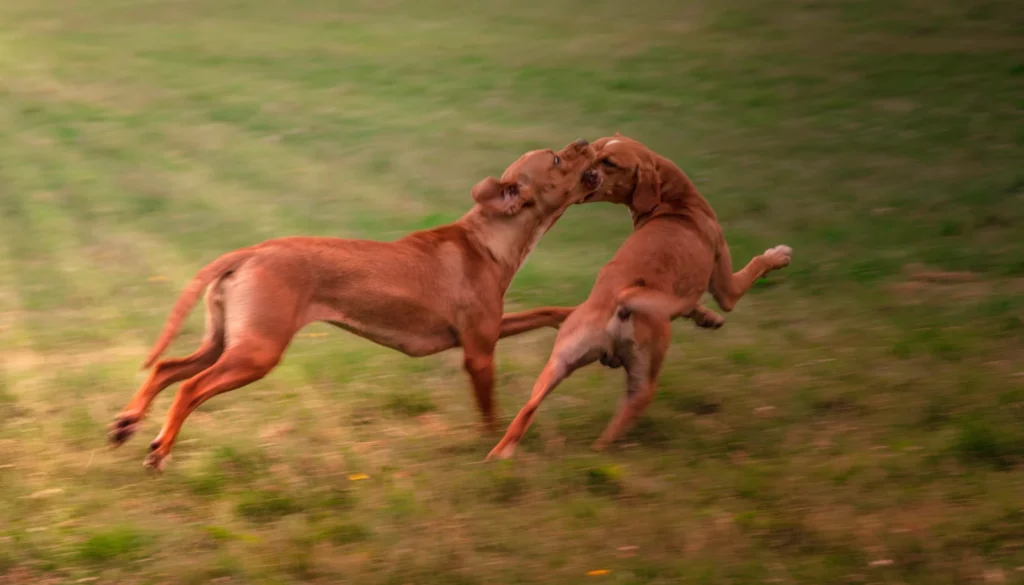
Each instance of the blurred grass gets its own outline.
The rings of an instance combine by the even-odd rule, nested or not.
[[[18,2],[0,4],[0,583],[62,582],[141,583],[571,583],[1024,583],[1024,244],[1024,70],[1021,10],[1010,0],[707,2],[593,2],[312,1]],[[481,176],[498,173],[523,151],[618,132],[639,138],[686,168],[719,212],[737,262],[780,242],[795,247],[794,265],[758,285],[717,333],[676,325],[677,340],[655,403],[626,439],[604,455],[587,450],[616,406],[621,374],[595,368],[582,371],[548,400],[514,462],[478,465],[494,441],[477,436],[472,401],[455,352],[414,361],[320,324],[297,338],[283,364],[268,379],[210,402],[190,419],[165,476],[148,478],[140,464],[147,435],[114,452],[105,449],[104,426],[140,382],[137,366],[182,284],[204,263],[233,247],[288,233],[387,238],[457,218],[470,204],[469,189]],[[508,308],[579,302],[630,228],[625,208],[574,206],[531,257],[508,294]],[[536,332],[500,343],[499,404],[506,421],[522,403],[551,346],[551,332]],[[911,279],[920,270],[968,271],[967,282],[938,284]],[[185,352],[197,343],[202,320],[197,311],[175,348]],[[155,434],[173,389],[162,397],[143,432]]]

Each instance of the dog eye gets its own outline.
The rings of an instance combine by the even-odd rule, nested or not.
[[[604,165],[611,168],[619,168],[617,164],[616,164],[608,158],[605,158],[600,161],[602,165]]]
[[[554,155],[553,163],[556,166],[560,165],[561,161],[561,159],[558,155]]]

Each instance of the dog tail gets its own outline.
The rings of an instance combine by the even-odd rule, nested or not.
[[[617,297],[618,311],[620,318],[626,318],[633,312],[639,313],[662,319],[672,320],[682,317],[689,317],[697,307],[699,303],[699,297],[685,298],[651,289],[641,284],[624,289]]]
[[[155,344],[143,364],[142,369],[148,369],[166,349],[176,335],[191,309],[206,287],[215,279],[235,269],[244,261],[253,255],[254,251],[253,247],[247,247],[224,254],[201,269],[186,286],[172,308],[169,316]]]

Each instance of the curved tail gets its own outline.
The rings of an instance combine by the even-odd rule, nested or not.
[[[631,313],[635,312],[669,320],[691,316],[699,304],[699,297],[689,298],[684,298],[651,289],[641,285],[629,287],[620,292],[616,299],[622,314],[622,308]]]
[[[252,256],[254,249],[250,247],[237,250],[224,254],[201,269],[186,286],[172,308],[169,316],[155,344],[143,364],[142,369],[148,369],[166,349],[178,332],[182,324],[199,297],[207,286],[218,277],[234,269],[242,262]]]

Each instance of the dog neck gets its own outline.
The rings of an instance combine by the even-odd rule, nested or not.
[[[522,210],[514,216],[497,216],[475,207],[459,220],[483,253],[494,260],[502,274],[501,280],[505,290],[511,283],[512,279],[545,234],[557,221],[568,207],[567,205],[554,212],[544,216],[538,216],[530,210]]]
[[[661,202],[651,210],[641,214],[631,204],[629,207],[635,230],[657,217],[674,217],[692,222],[704,231],[709,221],[712,225],[718,221],[710,204],[698,191],[695,185],[681,169],[669,160],[658,156],[658,168],[661,196]]]

